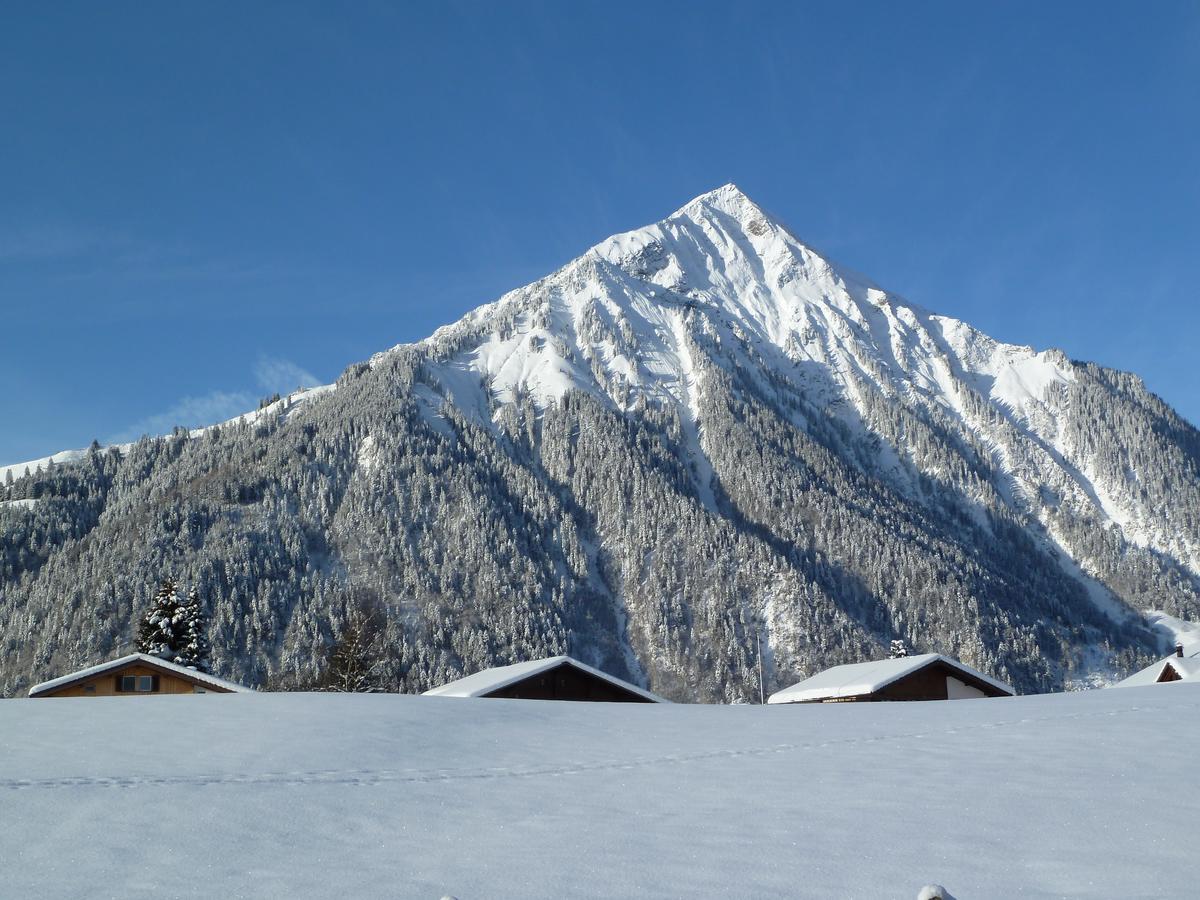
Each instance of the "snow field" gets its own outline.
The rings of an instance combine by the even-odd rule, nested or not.
[[[834,898],[912,897],[934,882],[964,898],[1153,897],[1190,895],[1196,881],[1197,803],[1188,791],[1200,729],[1200,689],[1190,683],[1144,688],[952,703],[849,704],[742,707],[554,703],[378,695],[250,694],[0,701],[0,882],[10,896],[233,897],[674,897],[786,896]]]
[[[0,501],[0,509],[23,509],[27,510],[35,507],[38,501],[32,498],[20,499]]]

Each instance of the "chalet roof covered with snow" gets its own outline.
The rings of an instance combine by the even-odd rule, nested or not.
[[[425,692],[425,696],[468,697],[485,697],[519,682],[566,665],[604,681],[615,687],[637,695],[650,702],[665,703],[669,701],[639,687],[565,655],[523,662],[505,666],[489,668]]]
[[[889,685],[926,667],[940,662],[963,676],[965,680],[979,682],[997,692],[1011,696],[1015,693],[1012,687],[954,659],[940,654],[922,654],[891,659],[836,666],[821,672],[803,681],[774,693],[767,699],[770,704],[801,702],[871,696]]]
[[[1113,687],[1134,687],[1155,684],[1161,681],[1189,681],[1200,680],[1200,650],[1189,656],[1179,657],[1174,655],[1158,661],[1117,683]],[[1174,670],[1175,677],[1162,678],[1168,670]]]
[[[36,685],[30,689],[29,696],[34,697],[57,690],[75,683],[85,681],[108,672],[118,670],[133,664],[139,664],[160,669],[217,689],[232,692],[250,692],[249,688],[148,654],[134,653],[126,656],[77,671]]]

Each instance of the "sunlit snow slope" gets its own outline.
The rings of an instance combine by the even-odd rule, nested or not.
[[[511,898],[712,897],[913,898],[927,882],[943,883],[957,898],[1149,898],[1194,895],[1200,812],[1192,790],[1195,748],[1200,742],[1200,689],[1180,684],[1075,694],[951,702],[756,707],[588,704],[367,695],[227,695],[0,701],[0,894],[16,897],[406,897]]]
[[[982,504],[1000,503],[1043,524],[1045,542],[1095,574],[1086,554],[1058,533],[1054,519],[1062,512],[1118,533],[1128,544],[1169,554],[1195,575],[1200,572],[1200,532],[1142,489],[1143,473],[1130,466],[1116,478],[1101,474],[1095,448],[1082,446],[1071,426],[1087,413],[1073,408],[1068,389],[1077,377],[1076,366],[1060,352],[1000,343],[961,321],[929,312],[824,259],[730,183],[691,202],[662,222],[609,238],[557,272],[474,312],[429,338],[436,345],[458,350],[432,368],[447,397],[485,419],[492,409],[524,394],[545,406],[573,389],[603,396],[626,411],[648,402],[674,402],[691,428],[695,464],[705,474],[704,364],[749,371],[780,398],[800,400],[793,419],[803,427],[816,409],[841,421],[851,433],[878,440],[864,466],[904,491],[915,491],[922,477],[963,488]],[[968,448],[982,458],[986,476],[974,484],[916,451],[924,436],[895,421],[888,406],[914,410],[928,426],[929,439]],[[1064,565],[1081,577],[1102,609],[1114,612],[1111,596],[1070,562]]]
[[[1139,494],[1137,471],[1116,482],[1098,476],[1094,460],[1065,433],[1070,411],[1063,388],[1074,380],[1071,362],[1059,351],[1000,343],[957,319],[931,313],[822,258],[731,183],[695,199],[662,222],[608,238],[551,276],[512,292],[433,334],[429,343],[460,345],[460,352],[430,368],[442,386],[442,395],[483,417],[493,405],[526,393],[545,406],[574,388],[608,398],[623,409],[664,399],[677,404],[692,426],[696,464],[706,473],[698,399],[705,387],[688,339],[695,329],[720,347],[717,364],[765,367],[775,385],[832,407],[850,428],[883,438],[876,463],[902,486],[922,474],[938,480],[947,474],[908,455],[903,433],[891,433],[867,398],[925,408],[968,441],[988,447],[997,478],[993,486],[1013,508],[1036,516],[1046,511],[1045,498],[1116,530],[1131,544],[1169,553],[1200,574],[1200,536]],[[83,450],[0,467],[0,477],[80,459]],[[275,405],[286,410],[333,387],[327,386],[289,397]],[[1110,602],[1102,587],[1088,582],[1103,607]],[[274,407],[230,421],[252,421]]]

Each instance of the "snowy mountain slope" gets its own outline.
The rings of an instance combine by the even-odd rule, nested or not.
[[[708,339],[709,363],[729,370],[740,366],[769,375],[771,388],[830,410],[857,435],[879,437],[867,466],[903,490],[922,477],[946,481],[945,466],[913,454],[909,435],[882,406],[902,406],[970,449],[988,471],[985,483],[970,485],[982,505],[1000,502],[1041,524],[1046,545],[1073,557],[1089,576],[1098,569],[1081,548],[1065,546],[1054,522],[1066,515],[1094,526],[1112,526],[1127,543],[1173,556],[1193,580],[1200,569],[1200,531],[1184,527],[1157,498],[1138,491],[1136,471],[1120,479],[1104,479],[1096,460],[1070,433],[1071,391],[1078,368],[1061,353],[999,343],[960,321],[929,313],[822,259],[731,184],[693,200],[662,223],[612,237],[552,276],[508,295],[434,335],[429,342],[460,349],[431,368],[446,397],[483,418],[493,406],[525,393],[543,408],[574,389],[605,397],[622,410],[664,401],[675,404],[691,439],[690,449],[698,470],[708,473],[698,403],[704,380],[689,343]],[[1083,576],[1098,606],[1111,615],[1117,607],[1103,586]],[[1195,460],[1185,474],[1195,499]],[[792,417],[803,428],[804,413]]]
[[[5,499],[50,498],[0,526],[0,637],[7,634],[0,689],[12,692],[68,662],[85,663],[127,645],[130,618],[147,601],[154,572],[167,568],[199,582],[210,600],[222,673],[256,682],[301,685],[316,679],[352,605],[369,592],[387,620],[389,685],[418,691],[478,668],[566,652],[676,699],[737,699],[756,695],[760,643],[769,687],[781,687],[826,665],[867,659],[901,637],[917,650],[949,653],[1026,691],[1104,682],[1161,653],[1163,641],[1134,611],[1152,608],[1186,621],[1200,619],[1200,435],[1131,376],[993,340],[962,322],[930,313],[821,258],[731,184],[694,200],[660,223],[609,238],[549,276],[480,308],[419,343],[392,348],[276,416],[268,409],[213,429],[136,444],[115,457],[84,453],[72,466],[17,481]]]
[[[673,401],[697,431],[703,431],[695,400],[704,387],[685,337],[707,335],[719,346],[712,362],[723,367],[754,366],[770,371],[774,386],[825,404],[845,404],[839,418],[856,430],[880,434],[878,466],[900,482],[917,473],[936,479],[945,474],[906,453],[902,435],[890,434],[866,402],[865,394],[924,411],[966,441],[989,448],[996,487],[1012,507],[1046,520],[1045,495],[1089,520],[1117,526],[1127,541],[1177,554],[1193,571],[1200,571],[1199,535],[1181,533],[1159,507],[1145,501],[1125,484],[1105,483],[1088,455],[1066,435],[1062,420],[1070,414],[1066,388],[1075,381],[1074,365],[1059,352],[999,343],[958,320],[929,313],[822,259],[731,184],[691,201],[664,222],[610,238],[550,277],[510,294],[436,334],[429,341],[464,345],[461,351],[432,369],[448,398],[477,413],[490,408],[481,395],[503,404],[524,391],[543,407],[575,389],[605,396],[624,410],[643,402]]]
[[[0,881],[13,896],[230,897],[713,897],[912,898],[929,882],[942,883],[958,898],[1143,898],[1193,895],[1200,815],[1189,785],[1200,731],[1200,688],[1182,684],[1073,694],[952,702],[758,707],[560,703],[371,695],[269,694],[0,701],[0,797]],[[187,810],[166,850],[144,834],[163,810]]]

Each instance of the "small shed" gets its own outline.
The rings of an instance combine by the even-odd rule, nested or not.
[[[1012,687],[954,659],[940,654],[922,654],[878,661],[836,666],[773,694],[768,699],[768,704],[827,702],[948,700],[1014,696]]]
[[[154,694],[187,694],[248,692],[249,688],[147,654],[135,653],[123,657],[50,680],[34,686],[28,693],[31,698],[53,697],[144,696]]]
[[[1116,683],[1113,687],[1133,687],[1180,681],[1200,681],[1200,649],[1188,655],[1181,646],[1176,649],[1176,654],[1158,661],[1123,680]]]
[[[616,702],[659,703],[670,702],[652,693],[567,656],[557,656],[505,666],[489,668],[425,692],[427,696]]]

